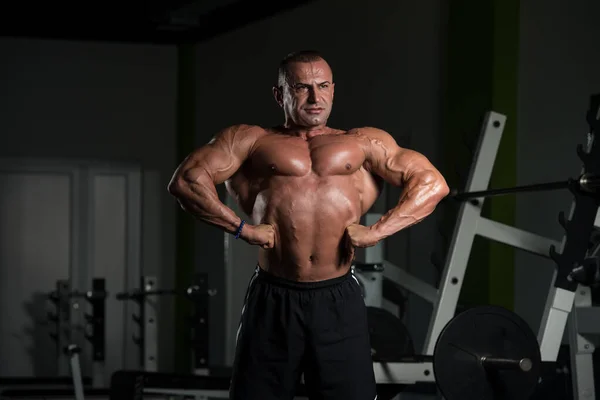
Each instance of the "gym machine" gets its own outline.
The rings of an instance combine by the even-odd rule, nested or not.
[[[572,378],[576,399],[594,399],[592,355],[595,346],[586,335],[600,333],[600,308],[591,307],[590,285],[599,283],[598,245],[589,250],[593,229],[600,227],[599,205],[600,141],[593,139],[600,130],[600,95],[591,96],[587,120],[591,128],[585,148],[579,145],[577,152],[584,165],[580,178],[565,181],[495,190],[486,190],[488,185],[506,117],[491,111],[486,116],[473,162],[465,193],[454,193],[449,197],[461,202],[458,220],[442,275],[440,287],[436,288],[410,275],[398,267],[380,258],[371,268],[379,270],[384,278],[432,303],[433,310],[422,356],[410,362],[373,362],[378,384],[406,384],[435,381],[446,399],[493,398],[494,386],[503,385],[505,398],[515,399],[529,398],[538,382],[540,361],[555,363],[565,330],[568,325],[570,338]],[[464,336],[468,336],[473,315],[490,315],[489,307],[475,308],[455,317],[457,303],[475,234],[510,246],[553,259],[558,266],[549,293],[538,338],[529,334],[527,325],[517,316],[502,309],[495,309],[490,313],[499,315],[487,324],[497,324],[499,329],[509,328],[501,323],[502,318],[520,328],[513,338],[512,345],[522,347],[522,353],[529,357],[495,360],[495,367],[509,367],[518,373],[507,374],[498,382],[498,373],[493,374],[496,383],[491,379],[487,359],[475,356],[473,350],[469,361],[460,362],[460,354],[441,356],[448,352],[450,340],[472,349],[473,345],[466,346]],[[559,222],[565,230],[565,237],[560,242],[493,221],[480,215],[485,197],[528,191],[564,189],[571,190],[574,198],[568,219],[561,212]],[[487,325],[481,324],[475,337],[470,340],[495,333],[480,331]],[[480,349],[482,354],[493,350],[488,343]],[[356,265],[359,275],[368,265]],[[539,343],[538,352],[530,347]]]

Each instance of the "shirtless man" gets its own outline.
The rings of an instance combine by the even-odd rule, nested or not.
[[[400,147],[388,133],[376,128],[366,127],[343,131],[326,126],[334,96],[334,83],[330,66],[317,52],[304,51],[288,55],[280,64],[278,82],[272,93],[286,116],[284,125],[271,128],[247,125],[235,125],[222,130],[207,144],[191,153],[176,170],[168,188],[184,209],[199,220],[219,228],[252,245],[260,246],[256,269],[248,288],[239,327],[230,396],[233,400],[275,400],[292,399],[298,382],[303,374],[306,389],[311,399],[370,400],[377,398],[365,306],[359,286],[351,271],[354,248],[371,246],[397,232],[419,222],[433,212],[437,203],[450,192],[444,178],[422,154]],[[372,226],[359,225],[361,216],[369,210],[379,194],[382,180],[404,188],[398,204]],[[251,221],[245,221],[220,201],[215,186],[223,183]]]

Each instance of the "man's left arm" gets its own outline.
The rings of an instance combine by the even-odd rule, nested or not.
[[[370,232],[353,232],[350,226],[348,232],[355,247],[366,247],[374,245],[379,241],[421,221],[432,213],[438,204],[449,192],[448,186],[443,176],[424,155],[413,150],[402,148],[397,144],[393,137],[386,132],[375,128],[363,128],[359,132],[365,151],[365,160],[364,167],[371,173],[379,176],[389,183],[403,188],[397,205],[386,213],[375,223],[368,228]]]

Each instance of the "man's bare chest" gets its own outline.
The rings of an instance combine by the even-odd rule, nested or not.
[[[270,175],[304,176],[313,173],[320,176],[343,175],[350,175],[359,170],[365,159],[364,153],[358,142],[351,137],[346,137],[342,135],[332,135],[305,140],[300,138],[280,137],[270,137],[257,143],[250,157],[250,166],[253,173],[261,176]]]

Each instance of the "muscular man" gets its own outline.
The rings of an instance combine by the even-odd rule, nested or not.
[[[390,134],[371,126],[344,131],[326,126],[335,94],[331,66],[315,51],[304,51],[288,55],[280,64],[278,82],[272,91],[286,118],[283,125],[269,128],[249,125],[235,125],[222,130],[211,141],[188,156],[177,168],[168,189],[178,200],[182,208],[199,220],[219,228],[250,244],[260,246],[256,268],[248,288],[239,328],[230,397],[236,400],[291,400],[302,374],[310,399],[373,400],[376,394],[365,306],[359,286],[351,271],[354,248],[371,246],[383,239],[422,220],[434,211],[437,204],[449,191],[444,178],[422,154],[398,146]],[[403,188],[398,204],[371,226],[359,225],[360,218],[374,204],[383,180]],[[215,186],[223,183],[251,221],[245,221],[220,201]]]

